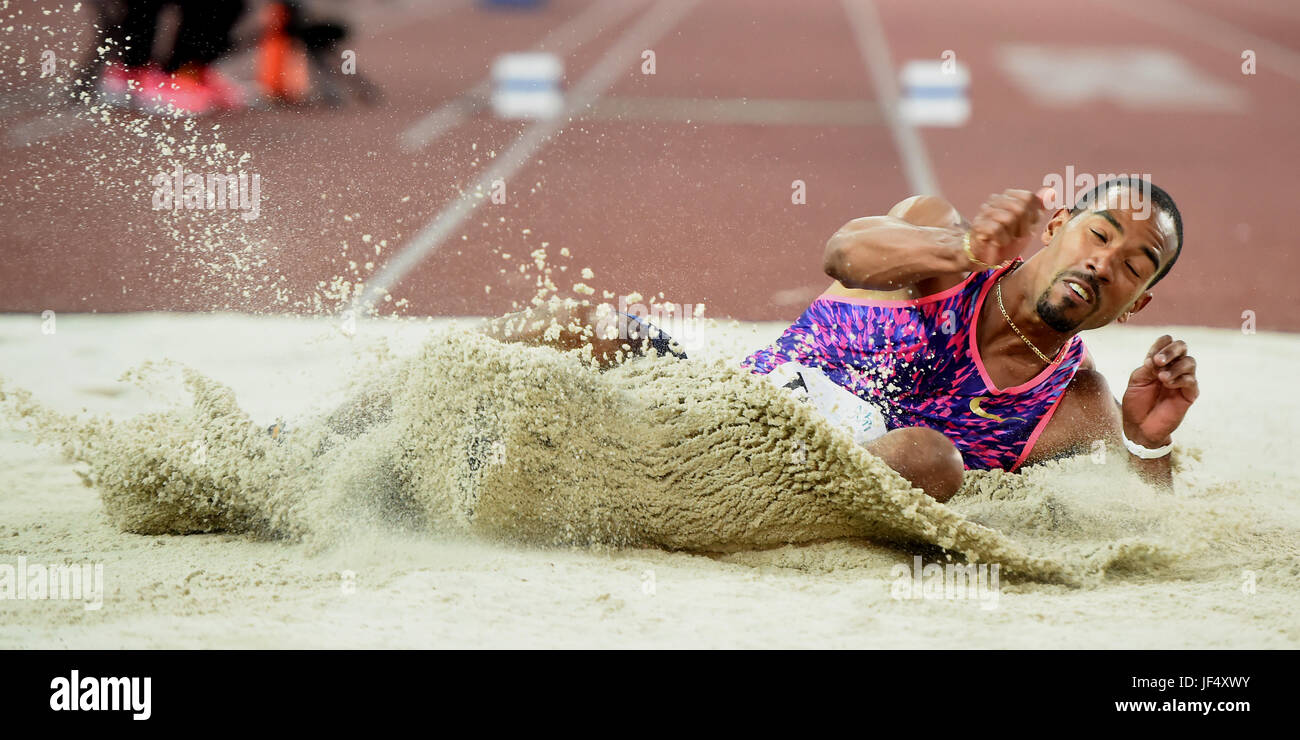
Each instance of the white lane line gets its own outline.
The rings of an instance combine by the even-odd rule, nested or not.
[[[5,143],[8,147],[19,148],[40,142],[47,139],[90,127],[91,121],[76,116],[77,109],[65,109],[48,114],[6,127]]]
[[[891,55],[874,2],[870,0],[843,0],[843,5],[853,28],[855,40],[873,81],[881,107],[902,161],[905,176],[912,194],[941,195],[938,184],[934,175],[926,148],[914,128],[902,118],[899,112],[899,98]]]
[[[659,121],[663,122],[735,125],[788,126],[806,125],[823,126],[857,126],[881,124],[883,120],[879,107],[874,102],[859,100],[808,100],[800,99],[698,98],[606,96],[581,115],[584,119],[600,121]]]
[[[641,4],[641,0],[628,0],[617,2],[610,0],[594,0],[582,12],[561,26],[550,31],[532,48],[565,56],[601,32],[604,28],[616,24]],[[458,97],[444,104],[410,126],[400,135],[399,144],[403,151],[409,153],[423,149],[485,106],[491,91],[491,79],[485,77]]]
[[[10,92],[0,93],[0,118],[8,118],[22,116],[39,110],[60,107],[72,108],[69,93],[42,85],[38,83],[21,88]]]
[[[1280,44],[1249,32],[1222,19],[1167,0],[1147,0],[1139,5],[1130,6],[1125,3],[1106,0],[1106,4],[1142,20],[1162,25],[1169,29],[1233,54],[1233,59],[1224,62],[1226,69],[1239,74],[1242,61],[1240,54],[1248,49],[1255,51],[1258,71],[1274,71],[1300,82],[1300,53]]]
[[[672,29],[701,0],[661,0],[638,19],[634,26],[620,36],[586,74],[568,93],[564,112],[555,118],[535,122],[465,190],[439,213],[381,268],[367,285],[361,300],[363,309],[372,306],[426,257],[437,249],[485,199],[495,180],[507,180],[528,162],[547,141],[588,108],[623,74],[634,67],[644,49],[651,48],[658,39]]]

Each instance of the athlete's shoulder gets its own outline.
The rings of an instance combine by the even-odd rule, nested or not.
[[[964,226],[965,222],[952,204],[941,197],[932,195],[913,195],[898,202],[888,211],[887,216],[897,218],[918,226],[951,228]],[[869,290],[845,287],[837,280],[824,292],[832,295],[869,300],[914,300],[945,291],[963,280],[960,276],[941,276],[891,291]],[[842,230],[852,231],[880,217],[867,217],[849,222]]]
[[[1026,465],[1061,456],[1077,454],[1088,451],[1094,440],[1101,439],[1118,442],[1121,421],[1119,409],[1104,376],[1094,368],[1086,367],[1081,363],[1066,389],[1048,423],[1027,457]]]
[[[1091,439],[1118,429],[1119,416],[1117,403],[1106,379],[1102,373],[1091,367],[1085,367],[1081,364],[1068,385],[1052,423],[1072,427],[1083,432]]]
[[[959,227],[965,222],[955,207],[944,198],[932,195],[914,195],[899,202],[890,209],[889,215],[917,225],[941,227]]]
[[[1092,405],[1104,402],[1113,403],[1109,385],[1104,376],[1093,367],[1085,367],[1081,362],[1066,390],[1066,400],[1071,401],[1076,405]]]
[[[1105,376],[1097,369],[1090,352],[1081,337],[1076,336],[1072,341],[1076,344],[1070,351],[1079,355],[1078,363],[1062,398],[1062,407],[1073,407],[1087,413],[1093,413],[1115,403],[1114,399]]]

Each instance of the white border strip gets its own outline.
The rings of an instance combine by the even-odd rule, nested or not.
[[[605,96],[582,114],[585,120],[629,122],[634,121],[658,121],[674,123],[775,126],[850,126],[883,125],[883,118],[875,102],[858,99],[849,100],[719,98],[646,97],[632,96]]]

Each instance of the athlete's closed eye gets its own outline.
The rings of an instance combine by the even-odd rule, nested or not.
[[[1126,261],[1125,264],[1126,268],[1131,272],[1134,277],[1140,279],[1141,277],[1136,269],[1133,267],[1131,262]]]
[[[1095,229],[1091,229],[1091,231],[1102,243],[1106,243],[1106,238],[1104,234],[1100,232]]]

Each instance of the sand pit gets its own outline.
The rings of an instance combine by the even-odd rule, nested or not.
[[[1086,455],[1013,475],[975,474],[948,507],[931,502],[785,396],[711,361],[737,359],[781,330],[775,325],[721,325],[693,340],[691,363],[639,361],[602,376],[551,350],[508,347],[433,323],[363,322],[350,338],[323,320],[143,315],[60,317],[57,334],[45,336],[32,316],[0,321],[7,408],[22,407],[21,387],[42,411],[2,437],[0,562],[104,563],[103,609],[57,600],[4,600],[0,644],[11,646],[436,646],[469,645],[646,646],[1296,646],[1300,478],[1284,457],[1286,426],[1277,394],[1259,392],[1282,382],[1251,358],[1295,359],[1300,346],[1287,336],[1180,329],[1202,361],[1205,395],[1178,436],[1180,459],[1175,492],[1161,495]],[[1003,568],[996,603],[953,598],[899,598],[897,569],[919,555],[928,563],[993,562]],[[1157,329],[1112,329],[1088,337],[1102,369],[1116,384]],[[289,419],[290,433],[277,443],[263,431],[276,418]],[[55,446],[31,445],[42,433],[86,462],[66,463]],[[360,413],[327,419],[327,412],[359,397]],[[115,379],[148,360],[158,361],[125,384]]]

